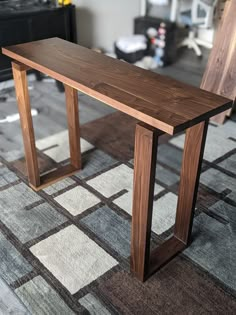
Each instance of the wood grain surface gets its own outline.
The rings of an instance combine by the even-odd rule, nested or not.
[[[155,176],[157,149],[158,135],[161,134],[158,130],[143,124],[144,123],[138,123],[136,127],[134,165],[133,199],[132,222],[131,254],[131,269],[141,281],[144,281],[149,267],[150,246],[151,228],[152,220],[153,200]]]
[[[69,133],[70,153],[70,157],[71,165],[78,169],[77,170],[81,168],[81,158],[80,137],[79,115],[78,104],[78,95],[77,90],[65,84],[65,93],[66,99],[67,113],[68,129]]]
[[[30,99],[29,97],[26,72],[29,67],[17,61],[13,61],[12,64],[13,77],[15,82],[16,94],[21,124],[22,133],[23,137],[28,177],[30,187],[37,191],[38,191],[64,178],[72,175],[81,169],[81,159],[80,136],[78,104],[78,95],[77,90],[65,84],[65,93],[69,136],[70,152],[70,164],[40,176],[39,164],[38,162],[33,124],[31,113]]]
[[[31,113],[30,99],[29,97],[27,80],[26,69],[24,65],[19,64],[16,62],[12,62],[12,68],[13,74],[16,90],[16,95],[20,117],[21,123],[21,127],[24,145],[25,152],[25,156],[29,181],[30,184],[37,187],[40,183],[40,177],[38,165],[37,155],[35,143],[35,138]]]
[[[178,238],[177,234],[166,240],[158,247],[150,252],[150,244],[153,209],[153,201],[156,165],[158,139],[162,132],[143,123],[136,124],[135,148],[134,171],[133,198],[131,246],[131,270],[139,280],[143,281],[147,280],[150,276],[186,247],[186,242],[183,241],[183,238]],[[191,227],[188,218],[193,214],[192,209],[193,196],[196,191],[193,189],[197,187],[198,182],[194,176],[195,167],[192,172],[188,170],[191,157],[196,153],[194,160],[198,160],[199,156],[193,148],[198,142],[202,143],[201,138],[197,143],[193,137],[187,139],[194,142],[187,141],[186,146],[189,150],[185,150],[185,157],[183,169],[189,173],[186,175],[193,175],[188,182],[185,175],[182,185],[183,198],[187,198],[187,203],[181,204],[182,208],[178,212],[176,222],[181,222],[181,226],[178,225],[177,231],[184,233],[185,230],[190,231]],[[196,137],[200,136],[196,131],[198,125],[188,129],[192,131],[191,134],[196,132]],[[184,216],[184,221],[180,219]],[[205,121],[199,125],[205,124]],[[192,149],[193,153],[189,154]],[[199,146],[203,148],[205,145]]]
[[[187,129],[186,133],[183,157],[180,181],[177,207],[175,228],[174,235],[185,244],[189,245],[191,234],[194,213],[199,184],[199,180],[201,169],[205,144],[208,125],[208,122],[206,121]]]
[[[221,112],[228,109],[232,106],[232,102],[225,98],[179,82],[173,79],[148,71],[118,60],[116,60],[75,44],[68,42],[58,38],[53,38],[14,46],[1,49],[4,54],[21,62],[83,92],[108,104],[113,107],[169,134],[174,134]]]
[[[236,8],[236,0],[226,1],[223,17],[220,22],[219,28],[216,35],[214,43],[202,81],[201,86],[202,89],[224,96],[234,101],[236,97],[236,20],[235,16]],[[227,114],[231,112],[224,112],[214,117],[215,122],[223,123]]]

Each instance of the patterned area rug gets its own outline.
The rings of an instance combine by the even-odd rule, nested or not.
[[[37,193],[27,185],[25,164],[21,148],[1,150],[0,179],[0,273],[0,313],[33,314],[236,314],[236,142],[236,122],[233,117],[222,126],[210,124],[193,227],[193,241],[191,246],[143,284],[134,278],[129,271],[131,209],[132,205],[133,153],[135,120],[123,114],[115,112],[103,115],[82,125],[82,134],[83,170]],[[159,244],[170,234],[174,225],[184,134],[173,138],[165,136],[160,139],[154,196],[154,213],[152,227],[152,246]],[[63,129],[42,137],[37,142],[40,166],[42,172],[59,167],[68,162],[69,151],[67,130]]]

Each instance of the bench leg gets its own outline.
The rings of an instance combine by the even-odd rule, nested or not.
[[[136,124],[135,146],[134,167],[133,198],[132,221],[131,250],[131,271],[142,281],[144,281],[149,268],[150,244],[152,213],[154,187],[155,175],[157,148],[158,137],[157,134],[157,130],[149,126],[146,126],[141,123]]]
[[[64,83],[65,89],[67,111],[68,129],[69,133],[70,153],[71,165],[78,169],[81,169],[81,158],[80,137],[79,117],[78,108],[78,94],[77,90],[65,84]]]
[[[25,152],[25,156],[27,168],[29,184],[33,189],[37,191],[46,187],[57,181],[74,174],[81,168],[80,134],[79,127],[78,102],[77,91],[72,87],[65,85],[65,89],[67,112],[69,136],[71,163],[44,175],[40,176],[40,172],[38,166],[37,155],[33,125],[31,114],[30,100],[29,97],[26,72],[29,68],[23,64],[14,61],[12,64],[13,78],[14,76],[16,94],[21,123]]]
[[[178,202],[177,206],[176,221],[175,226],[174,235],[185,244],[189,246],[190,240],[194,213],[197,196],[198,189],[204,150],[208,126],[208,121],[202,122],[188,129],[187,128],[184,150],[180,181]]]
[[[16,96],[18,104],[18,108],[21,122],[21,126],[23,138],[25,152],[25,156],[27,168],[29,183],[36,187],[40,185],[40,178],[37,158],[37,154],[35,144],[35,139],[31,113],[30,101],[29,97],[27,79],[26,71],[27,69],[24,65],[14,62],[13,61],[12,66],[13,75],[15,84]]]
[[[141,281],[145,281],[149,277],[178,253],[182,251],[188,244],[191,233],[192,224],[202,160],[206,136],[207,126],[207,122],[203,122],[187,130],[185,144],[183,161],[176,218],[176,222],[174,235],[165,241],[162,245],[150,252],[150,244],[153,201],[154,188],[158,137],[161,133],[160,131],[141,123],[137,124],[136,128],[135,147],[134,174],[133,202],[131,248],[131,270]]]

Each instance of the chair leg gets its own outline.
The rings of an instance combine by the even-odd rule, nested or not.
[[[165,241],[162,245],[150,252],[150,243],[153,201],[153,195],[155,179],[155,175],[157,148],[157,140],[161,132],[151,127],[141,123],[137,124],[136,128],[135,149],[134,176],[132,225],[131,246],[131,271],[142,281],[144,281],[162,266],[185,248],[189,244],[196,200],[202,161],[206,137],[208,122],[202,122],[195,126],[188,129],[186,135],[181,176],[175,228],[174,235]]]
[[[72,165],[79,170],[80,168],[81,170],[81,158],[80,137],[79,119],[78,106],[78,93],[76,89],[65,84],[64,83],[65,89],[66,103],[67,109],[67,113],[68,127],[69,133],[70,153],[71,165]]]
[[[198,45],[197,38],[196,38],[194,33],[192,30],[189,34],[189,37],[184,39],[178,46],[178,48],[184,47],[188,47],[188,49],[193,49],[197,56],[200,57],[202,56],[202,54],[201,50]]]
[[[209,49],[212,49],[213,45],[212,43],[202,40],[198,38],[195,38],[195,41],[197,45],[205,47]]]
[[[15,85],[16,96],[18,104],[18,108],[20,116],[21,126],[23,138],[25,152],[25,156],[29,181],[30,184],[36,187],[40,186],[40,177],[37,158],[37,154],[35,144],[35,139],[32,119],[31,114],[30,100],[29,97],[26,72],[27,68],[23,65],[16,62],[12,62],[12,68]]]
[[[202,55],[202,53],[196,41],[195,42],[195,38],[192,42],[192,47],[198,57],[201,57]]]

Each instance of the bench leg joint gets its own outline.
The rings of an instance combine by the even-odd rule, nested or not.
[[[33,189],[37,191],[44,188],[61,179],[76,173],[81,167],[80,135],[79,127],[78,100],[77,92],[73,87],[65,86],[66,101],[68,122],[69,136],[70,149],[71,163],[54,171],[53,171],[42,176],[40,174],[37,157],[37,152],[35,142],[35,138],[32,118],[31,115],[31,110],[26,71],[28,70],[28,66],[14,61],[12,64],[12,68],[15,85],[16,95],[20,117],[25,153],[25,157],[27,168],[28,178],[29,184]]]
[[[186,135],[182,166],[175,226],[174,234],[162,244],[151,252],[150,247],[151,228],[153,207],[153,202],[158,138],[161,132],[149,126],[140,123],[136,125],[135,148],[134,171],[133,205],[132,214],[131,256],[131,270],[139,280],[143,281],[147,280],[150,276],[189,245],[190,240],[194,211],[196,200],[202,160],[206,137],[208,122],[203,122],[188,129]]]

